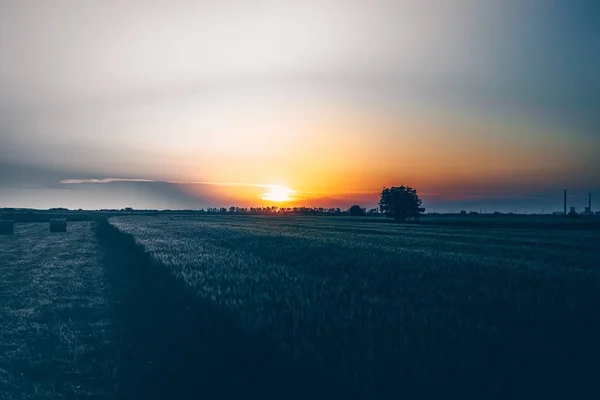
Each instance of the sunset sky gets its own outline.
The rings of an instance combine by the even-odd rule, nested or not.
[[[373,208],[383,186],[407,184],[418,190],[428,211],[489,210],[532,212],[562,210],[562,189],[570,189],[570,204],[582,209],[590,192],[600,193],[600,1],[473,0],[436,0],[170,1],[0,0],[0,207],[139,208],[199,208],[211,206],[309,205],[344,208],[356,203]]]

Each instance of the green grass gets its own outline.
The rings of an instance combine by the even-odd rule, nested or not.
[[[110,223],[69,222],[67,234],[50,234],[47,223],[17,223],[14,235],[0,237],[0,399],[112,399],[181,399],[202,397],[219,399],[342,398],[537,398],[599,398],[597,361],[600,357],[600,233],[592,230],[544,229],[488,227],[382,223],[383,219],[274,216],[168,216],[149,217],[135,216],[111,218]]]
[[[97,225],[96,235],[101,246],[107,250],[102,260],[107,273],[107,282],[110,287],[111,307],[114,331],[112,340],[117,354],[115,358],[118,370],[113,379],[116,397],[122,399],[142,398],[147,399],[306,399],[315,393],[314,387],[324,388],[327,399],[336,396],[330,385],[315,372],[287,364],[281,356],[277,345],[269,338],[257,333],[253,334],[242,331],[233,315],[214,308],[211,303],[196,295],[195,290],[181,281],[173,279],[168,269],[153,262],[140,246],[136,245],[132,237],[121,233],[107,223]]]
[[[455,227],[461,227],[519,229],[527,229],[580,230],[600,231],[600,217],[596,216],[581,216],[576,218],[572,218],[564,216],[544,215],[504,214],[500,215],[486,214],[461,216],[459,215],[431,215],[423,217],[418,223],[424,225],[435,225]]]
[[[99,251],[89,222],[70,223],[68,233],[50,234],[47,224],[17,224],[14,235],[0,237],[0,399],[25,399],[110,398],[112,387],[111,380],[114,366],[108,343],[110,335],[110,322],[102,269],[99,263]]]
[[[110,222],[142,245],[153,261],[166,268],[220,311],[235,314],[242,331],[264,334],[277,344],[288,363],[318,370],[337,386],[363,398],[386,396],[402,387],[401,393],[425,395],[455,394],[507,398],[521,397],[574,396],[600,392],[596,382],[595,362],[600,356],[600,347],[595,336],[600,327],[600,235],[596,232],[468,228],[354,222],[335,218],[283,217],[232,217],[115,219]]]

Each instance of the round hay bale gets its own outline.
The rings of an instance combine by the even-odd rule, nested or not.
[[[0,234],[6,235],[13,234],[14,234],[14,221],[12,220],[0,220]]]
[[[63,219],[51,219],[50,222],[50,232],[54,233],[57,232],[66,232],[67,230],[67,223],[65,218],[61,218]]]

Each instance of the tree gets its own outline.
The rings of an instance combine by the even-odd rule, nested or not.
[[[354,205],[350,207],[348,211],[351,216],[365,216],[366,214],[366,210],[358,205]]]
[[[384,188],[382,191],[379,206],[381,212],[384,213],[387,218],[392,218],[397,221],[405,221],[408,219],[419,219],[425,208],[421,207],[421,200],[417,194],[416,190],[408,186]]]

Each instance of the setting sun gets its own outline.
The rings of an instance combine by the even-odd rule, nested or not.
[[[261,198],[262,200],[278,202],[284,202],[294,200],[291,196],[295,191],[291,189],[278,185],[272,185],[274,186],[269,186],[270,190],[269,192],[263,194]]]

